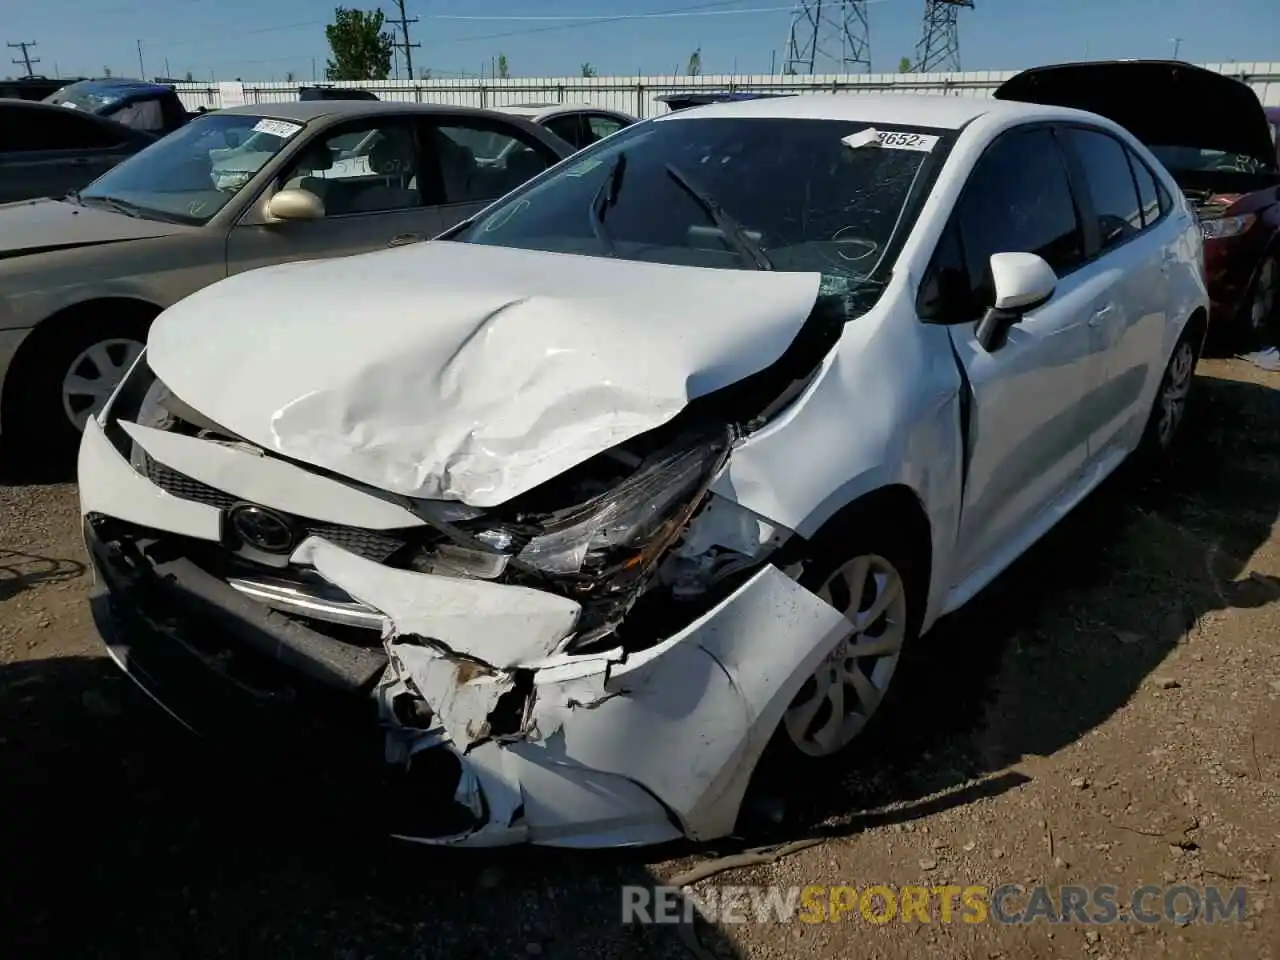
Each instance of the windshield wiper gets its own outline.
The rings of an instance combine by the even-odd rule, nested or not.
[[[96,196],[84,197],[77,193],[78,200],[83,204],[98,203],[116,212],[135,218],[146,218],[141,208],[134,204],[110,196]]]
[[[726,212],[712,196],[692,183],[675,165],[669,163],[664,166],[667,173],[707,214],[724,235],[726,241],[739,256],[759,270],[774,270],[773,265],[766,253],[739,222]]]
[[[591,202],[589,211],[591,228],[595,237],[610,257],[617,257],[616,244],[604,224],[604,220],[608,209],[616,204],[626,165],[626,153],[619,153],[604,181],[594,195]]]

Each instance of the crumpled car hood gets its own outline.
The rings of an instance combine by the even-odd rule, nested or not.
[[[813,311],[820,275],[707,269],[447,242],[433,242],[346,258],[290,264],[243,273],[208,287],[163,312],[149,334],[148,363],[175,395],[226,429],[271,451],[395,494],[488,507],[507,501],[616,444],[667,422],[691,401],[761,370],[779,358]]]
[[[158,221],[131,217],[98,207],[78,205],[57,200],[40,199],[19,201],[0,205],[0,257],[16,256],[25,253],[139,239],[155,238],[191,231],[191,227]]]

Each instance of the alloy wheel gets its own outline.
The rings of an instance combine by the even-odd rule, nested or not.
[[[838,568],[815,594],[842,613],[852,628],[801,689],[782,719],[789,739],[800,752],[812,758],[823,758],[839,752],[856,738],[881,703],[898,664],[908,627],[908,601],[902,576],[890,561],[878,555],[859,555]]]
[[[1161,448],[1166,448],[1171,444],[1185,413],[1186,403],[1191,387],[1195,364],[1195,352],[1190,341],[1184,339],[1177,346],[1166,373],[1158,400],[1159,408],[1157,427],[1157,438]]]
[[[82,431],[87,421],[101,410],[143,349],[143,344],[133,339],[116,338],[97,342],[80,353],[69,366],[63,379],[61,393],[64,412],[77,431]]]

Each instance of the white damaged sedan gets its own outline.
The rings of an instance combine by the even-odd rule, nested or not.
[[[305,716],[309,738],[366,744],[381,771],[417,779],[422,810],[387,829],[425,844],[609,846],[729,835],[762,756],[818,765],[855,742],[890,690],[910,696],[901,666],[936,619],[968,601],[1133,453],[1163,453],[1180,427],[1208,320],[1200,230],[1178,187],[1143,145],[1110,121],[1075,110],[981,99],[818,95],[715,105],[641,122],[564,161],[437,241],[341,259],[265,268],[220,281],[163,312],[145,352],[84,436],[78,464],[84,528],[96,573],[93,614],[113,658],[152,696],[191,728],[216,734],[244,724],[255,737]]]

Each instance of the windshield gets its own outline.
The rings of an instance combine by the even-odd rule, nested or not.
[[[1148,148],[1170,172],[1179,173],[1227,172],[1250,173],[1264,173],[1269,167],[1253,157],[1219,150],[1182,146],[1157,146]]]
[[[845,121],[769,118],[682,118],[637,124],[588,149],[493,206],[478,221],[449,239],[457,241],[695,266],[822,273],[824,292],[841,293],[885,276],[892,244],[910,227],[908,209],[914,185],[938,166],[927,163],[943,132],[908,131]]]
[[[209,221],[303,126],[298,123],[249,115],[209,113],[195,120],[108,171],[78,194],[82,202],[102,201],[128,205],[141,215],[199,225]]]

